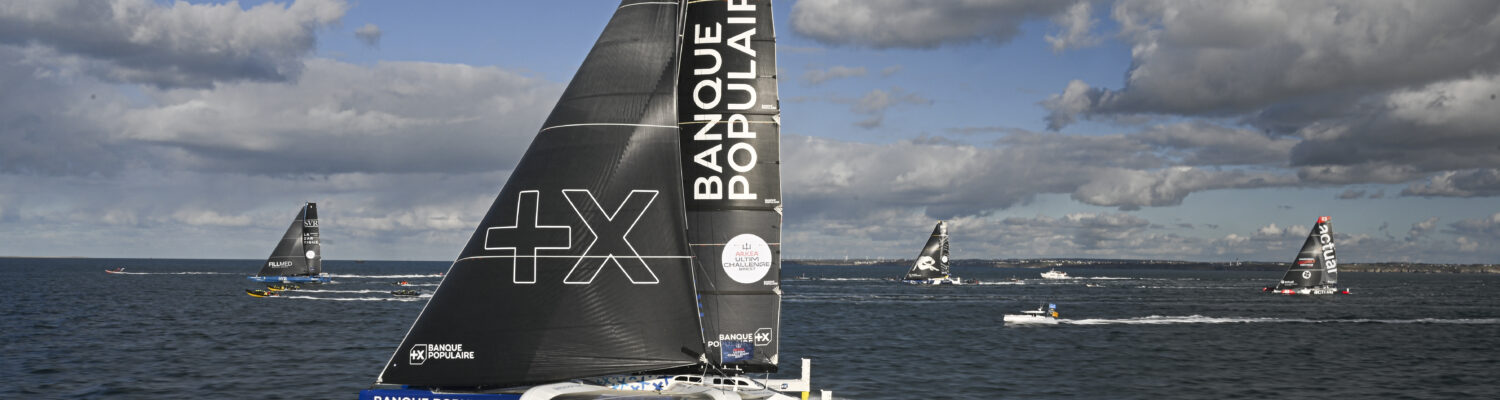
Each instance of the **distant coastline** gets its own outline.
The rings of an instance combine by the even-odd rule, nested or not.
[[[1281,262],[1215,262],[1155,260],[1097,259],[1068,259],[1050,258],[1046,259],[954,259],[952,266],[984,266],[1000,268],[1024,268],[1039,269],[1076,267],[1081,268],[1122,269],[1208,270],[1229,271],[1284,271],[1288,264]],[[1500,264],[1435,264],[1392,262],[1375,263],[1354,263],[1338,265],[1341,271],[1354,272],[1435,273],[1500,273]],[[786,259],[782,263],[790,265],[848,266],[907,266],[915,261],[907,259]]]

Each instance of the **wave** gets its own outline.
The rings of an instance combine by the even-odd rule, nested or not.
[[[357,290],[340,290],[318,289],[299,289],[292,292],[303,293],[389,293],[391,290],[379,290],[375,289]]]
[[[1500,324],[1500,318],[1450,319],[1429,318],[1409,319],[1313,319],[1291,318],[1249,317],[1211,317],[1199,315],[1181,316],[1165,316],[1154,315],[1145,317],[1121,319],[1081,319],[1073,320],[1067,319],[1059,320],[1061,324],[1082,325],[1162,325],[1185,324],[1238,324],[1261,323],[1313,323],[1317,324],[1340,323],[1406,324],[1479,324],[1483,325]]]
[[[813,277],[808,278],[795,278],[792,280],[800,280],[823,281],[884,281],[890,279],[884,278],[833,278]],[[786,280],[785,276],[782,280]]]
[[[980,281],[970,284],[977,285],[1024,285],[1027,284],[1023,281]]]

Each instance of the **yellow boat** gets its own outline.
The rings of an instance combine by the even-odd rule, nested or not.
[[[259,298],[266,297],[277,296],[280,294],[278,293],[264,290],[246,289],[246,294],[250,296]]]

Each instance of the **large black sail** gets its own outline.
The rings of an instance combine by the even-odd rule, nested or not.
[[[678,109],[681,126],[682,165],[689,227],[688,234],[701,280],[698,287],[704,314],[703,325],[711,362],[751,372],[775,372],[778,359],[781,297],[780,257],[781,200],[779,146],[779,101],[771,4],[769,0],[688,1],[682,45]]]
[[[929,239],[920,252],[915,263],[905,276],[905,280],[920,280],[947,277],[950,273],[948,235],[945,221],[939,221],[935,227]]]
[[[321,273],[321,261],[322,257],[319,241],[319,231],[316,204],[310,202],[305,204],[284,234],[282,238],[256,276],[291,276],[314,275]]]
[[[693,365],[703,351],[684,217],[675,108],[676,58],[681,8],[674,2],[627,0],[621,4],[468,243],[378,378],[378,382],[429,387],[501,387]]]
[[[1277,286],[1276,290],[1337,285],[1337,262],[1334,249],[1333,234],[1329,216],[1322,216],[1317,221],[1293,263]]]

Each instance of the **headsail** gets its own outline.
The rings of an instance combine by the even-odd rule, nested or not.
[[[304,276],[320,274],[322,255],[319,243],[319,231],[316,204],[310,202],[305,204],[284,234],[282,238],[256,276]]]
[[[1277,290],[1336,285],[1338,273],[1330,217],[1322,216],[1317,221],[1292,264],[1285,275],[1275,288]]]
[[[683,180],[689,226],[688,237],[692,247],[699,278],[704,332],[710,361],[752,372],[775,372],[778,360],[781,298],[780,278],[782,212],[779,149],[779,99],[776,76],[775,41],[771,2],[767,0],[687,1],[678,94]]]
[[[704,350],[698,319],[681,186],[675,94],[681,9],[676,2],[624,0],[615,13],[470,240],[378,378],[377,382],[432,387],[500,387],[692,365]]]
[[[939,221],[935,227],[929,239],[920,252],[914,264],[905,276],[904,280],[920,280],[947,277],[950,273],[948,236],[945,221]]]

